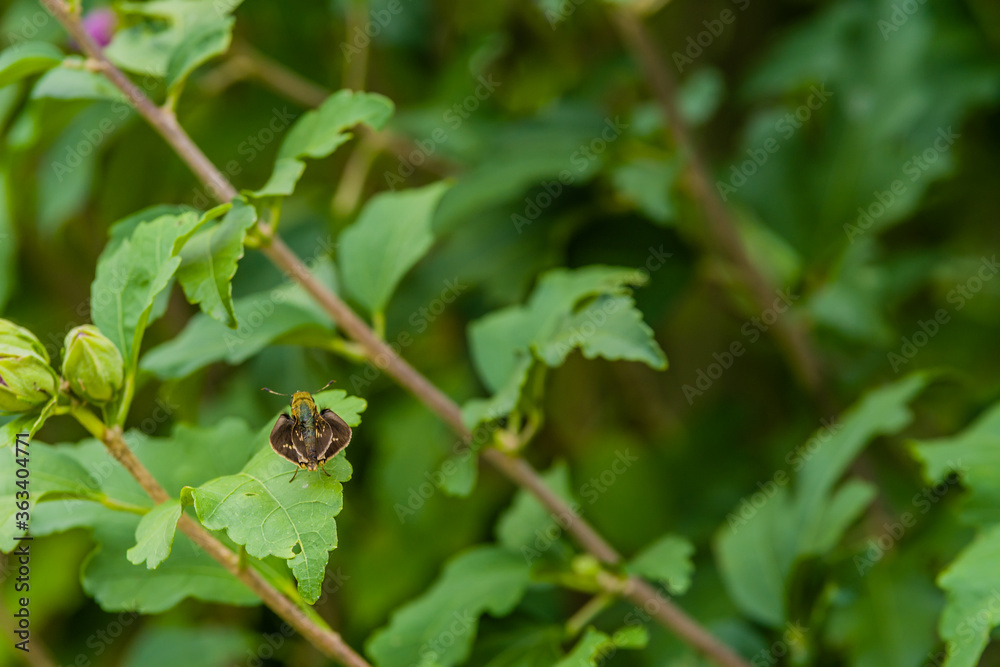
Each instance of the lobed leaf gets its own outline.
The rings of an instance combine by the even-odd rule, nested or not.
[[[382,129],[393,113],[394,105],[388,98],[378,94],[341,90],[328,97],[320,107],[302,115],[290,129],[280,148],[272,175],[264,186],[251,194],[256,197],[289,196],[305,169],[302,159],[307,157],[317,159],[327,156],[352,137],[348,130],[356,125],[364,124],[374,129]]]
[[[630,573],[666,583],[671,593],[676,595],[683,594],[690,586],[694,566],[692,559],[695,549],[689,540],[675,535],[666,535],[644,549],[629,562],[627,568]]]
[[[267,443],[270,430],[270,425],[255,438],[260,450],[239,473],[214,479],[190,491],[201,523],[211,530],[225,530],[230,539],[246,548],[247,554],[261,559],[272,556],[286,560],[298,583],[300,594],[310,604],[320,597],[329,554],[337,545],[337,528],[335,518],[343,506],[343,483],[351,478],[352,469],[343,452],[327,462],[326,469],[330,477],[321,472],[300,471],[293,483],[289,483],[297,469],[295,465],[275,454]],[[332,409],[350,425],[357,426],[365,404],[362,399],[347,396],[342,389],[316,395],[318,407]]]
[[[863,447],[875,437],[898,432],[913,420],[908,404],[928,383],[925,375],[915,374],[869,393],[847,412],[840,423],[820,431],[811,445],[789,455],[789,463],[799,471],[794,493],[787,488],[787,471],[784,483],[768,479],[768,497],[751,504],[747,499],[726,518],[728,525],[716,534],[715,550],[724,583],[732,598],[746,614],[771,627],[780,627],[786,620],[786,589],[795,564],[801,558],[823,555],[835,546],[843,533],[873,499],[876,491],[870,484],[852,480],[835,489],[836,484]]]
[[[424,595],[394,612],[388,626],[377,631],[367,643],[366,649],[378,667],[409,667],[415,664],[449,667],[461,663],[468,658],[477,629],[479,616],[487,612],[496,617],[501,617],[511,612],[524,595],[530,581],[528,564],[518,555],[498,547],[480,546],[466,551],[450,560],[438,579]]]
[[[237,200],[219,223],[197,233],[186,242],[181,252],[181,263],[177,271],[177,278],[190,302],[198,304],[204,313],[235,330],[238,323],[232,299],[232,280],[236,273],[239,261],[244,255],[244,246],[247,230],[257,222],[257,214],[254,207]]]

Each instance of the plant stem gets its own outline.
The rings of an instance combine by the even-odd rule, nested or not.
[[[689,162],[691,182],[695,197],[703,205],[712,240],[740,273],[756,305],[763,310],[770,308],[776,297],[776,289],[753,262],[745,248],[735,221],[715,188],[706,161],[696,143],[678,106],[676,83],[655,41],[634,13],[626,9],[610,10],[612,22],[629,50],[640,64],[650,87],[660,105],[668,127],[679,149]],[[800,322],[789,318],[779,318],[772,328],[780,347],[797,377],[827,414],[833,414],[833,404],[824,380],[821,362],[807,332]]]
[[[593,597],[578,610],[565,624],[565,631],[567,638],[571,639],[575,637],[595,618],[618,598],[619,596],[605,592]]]
[[[280,268],[303,287],[333,319],[341,330],[365,349],[370,359],[436,414],[468,443],[473,434],[464,424],[459,406],[381,340],[349,306],[317,279],[281,239],[275,236],[261,250]],[[237,190],[207,158],[178,124],[172,113],[155,105],[119,70],[108,60],[76,19],[68,14],[62,0],[40,0],[64,26],[84,52],[99,63],[101,72],[126,95],[140,113],[164,138],[221,203],[237,197]],[[237,556],[185,514],[177,525],[193,540],[249,586],[277,613],[327,654],[353,667],[368,664],[350,649],[336,633],[322,629],[305,617],[301,610],[267,583],[253,569],[240,574]],[[546,485],[540,474],[522,459],[511,457],[493,448],[486,448],[481,456],[515,483],[532,493],[549,512],[564,519],[566,531],[585,549],[604,563],[613,565],[621,562],[621,555],[564,501]],[[666,627],[721,665],[747,667],[732,651],[645,582],[631,578],[627,597],[638,605],[653,604],[661,611],[655,616]],[[120,430],[109,430],[105,443],[112,452],[143,485],[157,503],[166,499],[166,493],[140,464],[122,440]],[[266,227],[262,232],[265,239],[272,236]]]
[[[265,604],[316,647],[329,657],[349,667],[371,667],[368,662],[347,645],[339,634],[324,625],[317,615],[303,609],[293,601],[283,595],[255,569],[245,567],[244,559],[210,534],[203,526],[186,514],[182,514],[177,527],[196,544],[262,599]],[[169,494],[135,455],[124,440],[121,428],[117,426],[108,428],[98,422],[96,416],[86,409],[78,408],[70,413],[89,431],[101,440],[111,454],[133,477],[156,504],[170,500]]]

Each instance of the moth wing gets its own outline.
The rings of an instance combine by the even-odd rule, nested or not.
[[[272,449],[279,455],[297,465],[306,462],[304,455],[305,448],[298,433],[293,420],[286,414],[281,414],[276,421],[269,438]]]
[[[335,413],[329,409],[324,409],[320,414],[321,419],[317,423],[317,459],[321,462],[333,458],[348,445],[352,436],[352,429]]]

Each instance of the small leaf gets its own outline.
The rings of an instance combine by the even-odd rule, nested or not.
[[[654,332],[643,320],[642,313],[636,308],[634,299],[627,296],[601,295],[580,311],[564,316],[557,326],[544,341],[535,341],[535,346],[542,360],[551,367],[560,366],[573,349],[579,348],[586,359],[604,358],[610,360],[624,360],[641,362],[657,370],[664,370],[668,367],[666,358],[654,337]]]
[[[911,445],[914,456],[924,464],[925,477],[934,484],[945,482],[953,472],[958,474],[968,491],[962,514],[964,519],[979,527],[987,527],[1000,522],[1000,479],[997,474],[1000,469],[1000,403],[996,403],[958,435],[949,437],[915,442]]]
[[[463,662],[468,658],[477,629],[479,616],[486,612],[495,617],[501,617],[511,612],[524,595],[530,581],[528,564],[518,555],[493,546],[479,546],[452,558],[445,566],[441,575],[425,594],[394,612],[388,627],[378,630],[367,643],[366,649],[380,667],[409,667],[416,664],[449,667]]]
[[[177,523],[183,511],[179,500],[172,499],[156,506],[140,520],[136,530],[136,545],[129,549],[126,554],[129,561],[136,565],[146,562],[147,569],[156,569],[169,555],[173,544]]]
[[[694,568],[692,557],[695,550],[693,545],[685,538],[673,535],[666,535],[647,547],[629,562],[628,569],[630,573],[666,583],[671,593],[676,595],[683,594],[689,588]]]
[[[86,560],[82,576],[83,589],[107,611],[134,611],[148,614],[166,611],[188,597],[204,601],[236,605],[259,605],[259,598],[242,583],[182,534],[176,536],[169,557],[153,570],[132,564],[125,554],[134,545],[139,518],[133,515],[106,511],[94,527],[94,537],[100,545]]]
[[[64,499],[71,498],[90,499],[99,497],[98,484],[88,470],[58,448],[39,442],[31,441],[27,448],[27,456],[31,473],[30,480],[29,511],[34,519],[34,512],[38,504],[57,498]],[[14,458],[20,458],[14,445],[16,432],[32,432],[28,422],[36,420],[37,416],[27,416],[24,421],[15,418],[11,438],[4,437],[0,441],[8,445],[0,448],[0,467],[5,473],[0,478],[0,552],[10,552],[16,545],[15,536],[23,535],[25,531],[16,529],[15,514],[18,510],[15,503],[17,492],[23,490],[16,486],[14,471],[18,468]],[[36,534],[33,521],[31,533]]]
[[[186,33],[178,45],[174,48],[166,69],[166,82],[169,90],[175,91],[195,69],[212,58],[226,52],[230,45],[235,19],[227,18],[221,21],[197,25],[190,31]]]
[[[444,183],[436,183],[419,189],[382,193],[372,198],[362,210],[357,221],[341,234],[339,254],[344,287],[373,314],[383,312],[400,280],[423,256],[433,243],[434,237],[431,226],[434,210],[448,186]]]
[[[556,663],[555,667],[599,667],[604,664],[620,649],[640,649],[645,647],[648,642],[648,637],[644,629],[640,626],[634,626],[617,631],[613,637],[589,627],[584,636],[564,659]]]
[[[528,563],[547,555],[562,558],[570,555],[573,551],[562,539],[564,532],[563,527],[571,517],[555,517],[531,494],[524,490],[519,490],[509,508],[500,516],[495,529],[497,541],[512,552],[520,553]],[[545,484],[564,500],[572,511],[578,514],[581,508],[573,496],[568,469],[564,463],[559,463],[543,474]]]
[[[290,283],[271,290],[236,299],[233,304],[234,315],[239,324],[235,332],[220,322],[202,313],[197,314],[177,337],[151,350],[142,357],[141,368],[163,379],[184,377],[205,366],[221,361],[236,365],[253,356],[269,345],[296,334],[314,333],[319,338],[332,339],[333,334],[329,317],[297,283]],[[325,260],[314,265],[314,272],[321,282],[335,290],[332,265]]]
[[[82,60],[72,58],[67,60],[74,66],[60,65],[49,70],[38,80],[31,92],[31,99],[51,98],[56,99],[81,99],[125,101],[124,96],[113,84],[100,74],[84,69]]]
[[[547,272],[540,280],[526,305],[509,307],[492,313],[470,325],[469,336],[476,368],[486,385],[495,392],[505,386],[533,345],[544,345],[558,328],[563,319],[573,314],[583,300],[601,295],[624,295],[629,293],[628,285],[643,285],[647,278],[635,269],[594,265],[574,270],[558,269]]]
[[[142,337],[156,298],[168,285],[181,261],[178,255],[180,248],[205,220],[196,214],[187,213],[179,215],[166,215],[138,225],[130,238],[124,241],[110,253],[104,252],[98,260],[96,277],[91,287],[91,317],[102,333],[116,344],[124,357],[127,369],[134,367]]]
[[[680,172],[679,160],[662,160],[640,159],[618,167],[613,174],[614,185],[620,196],[656,223],[665,226],[674,222],[677,214],[676,207],[670,193]]]
[[[307,157],[316,159],[328,156],[352,136],[347,130],[359,124],[365,124],[374,129],[382,129],[393,113],[394,107],[390,100],[378,94],[341,90],[328,97],[320,107],[302,115],[290,129],[279,151],[272,175],[266,184],[251,195],[258,197],[290,195],[305,168],[302,159]]]
[[[239,260],[244,256],[244,244],[247,230],[256,223],[257,216],[255,208],[237,200],[221,222],[197,233],[185,244],[181,252],[181,264],[177,271],[177,278],[190,302],[199,304],[204,313],[234,329],[238,324],[232,300],[232,280],[236,273]]]
[[[0,52],[0,87],[4,87],[36,73],[50,69],[60,64],[64,58],[62,52],[54,46],[45,42],[29,42],[12,46]]]

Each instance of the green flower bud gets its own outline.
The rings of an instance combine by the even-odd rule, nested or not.
[[[29,412],[45,404],[57,393],[58,377],[48,364],[30,351],[19,354],[10,354],[0,351],[0,412]]]
[[[43,345],[32,333],[8,320],[0,319],[0,354],[19,356],[25,353],[32,353],[47,364],[49,363],[49,357]]]
[[[66,338],[63,365],[63,375],[76,395],[92,403],[101,404],[109,402],[122,386],[124,377],[124,362],[118,348],[93,325],[82,325],[70,331]]]

